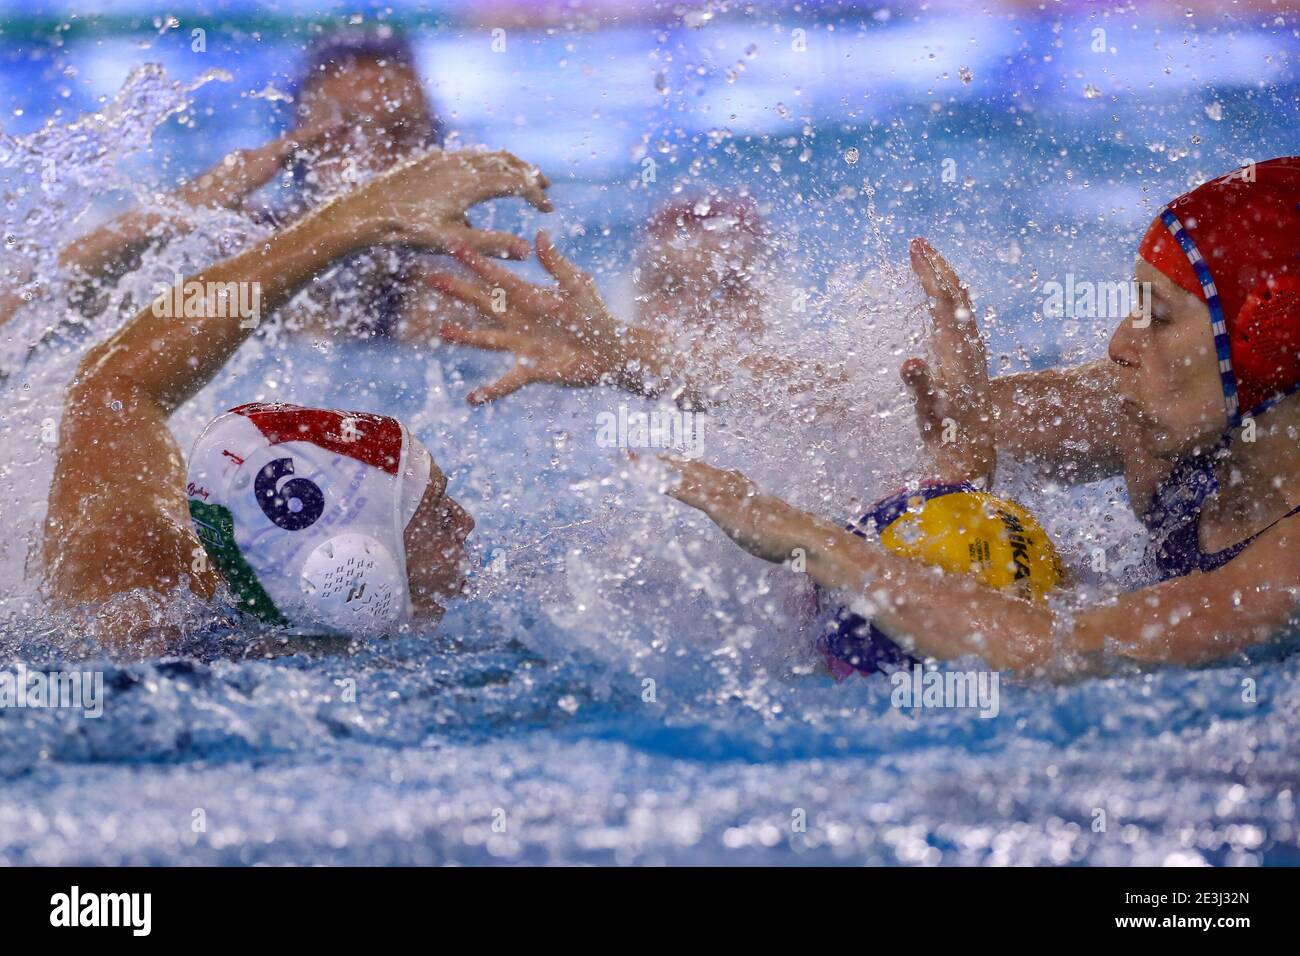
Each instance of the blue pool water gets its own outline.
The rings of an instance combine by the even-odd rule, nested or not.
[[[452,468],[452,489],[479,518],[479,546],[508,548],[502,586],[480,570],[487,596],[454,605],[438,631],[382,642],[353,655],[301,653],[272,660],[237,660],[239,640],[212,630],[178,659],[118,667],[91,659],[66,666],[106,668],[105,714],[96,720],[61,711],[0,710],[0,845],[8,863],[870,862],[875,863],[1299,863],[1295,789],[1299,760],[1300,658],[1285,644],[1222,667],[1130,673],[1060,685],[1003,679],[997,716],[986,720],[969,710],[898,710],[883,677],[845,682],[791,670],[808,663],[782,592],[790,573],[760,565],[649,493],[587,490],[618,469],[606,454],[555,453],[555,423],[581,417],[582,396],[546,391],[493,411],[459,411],[457,399],[436,396],[460,375],[481,372],[482,358],[444,359],[418,404],[447,415],[424,439]],[[314,385],[299,385],[304,400],[328,400],[352,373],[356,389],[388,367],[418,381],[428,361],[386,346],[353,348]],[[3,656],[37,669],[57,658],[31,621],[6,627]],[[620,498],[635,516],[590,503],[593,494]],[[374,393],[399,407],[412,398],[380,382]],[[655,701],[643,700],[646,678],[655,680]],[[665,541],[690,557],[675,565]],[[198,810],[207,830],[193,832]]]
[[[53,452],[39,437],[81,349],[113,328],[113,315],[39,339],[61,316],[26,313],[1,330],[0,572],[0,664],[103,670],[104,715],[0,708],[0,864],[469,863],[1300,864],[1300,659],[1294,638],[1213,667],[1132,669],[1060,682],[1001,679],[998,712],[897,709],[883,677],[836,682],[813,669],[805,582],[749,557],[594,440],[596,415],[639,402],[605,391],[530,390],[484,410],[465,406],[464,392],[503,368],[503,360],[445,346],[305,341],[270,330],[173,421],[183,447],[210,415],[234,403],[268,398],[387,412],[405,417],[449,474],[451,491],[477,518],[475,596],[453,605],[439,628],[355,649],[285,647],[277,658],[245,658],[244,638],[178,597],[172,612],[189,622],[192,640],[172,659],[118,665],[77,644],[87,624],[41,604],[34,557]],[[947,19],[936,66],[909,22],[878,25],[899,32],[859,42],[865,80],[828,54],[805,79],[756,55],[753,85],[721,79],[722,68],[772,33],[731,23],[670,36],[633,28],[576,39],[569,65],[547,38],[532,38],[528,60],[447,90],[469,139],[507,145],[551,171],[562,243],[598,277],[624,315],[625,270],[637,223],[660,197],[626,185],[640,167],[627,146],[652,124],[671,140],[671,183],[750,183],[781,242],[783,282],[828,291],[811,314],[789,318],[834,347],[862,350],[862,387],[883,396],[875,418],[835,425],[737,409],[712,423],[705,458],[744,468],[767,487],[834,517],[906,470],[906,417],[892,385],[902,329],[856,318],[842,282],[877,298],[909,235],[930,235],[995,310],[990,355],[1004,369],[1100,354],[1108,321],[1054,325],[1041,319],[1041,283],[1068,272],[1124,278],[1149,206],[1241,160],[1295,152],[1298,114],[1294,27],[1264,17],[1181,41],[1188,24],[1140,19],[1114,32],[1163,30],[1164,61],[1130,47],[1095,69],[1083,53],[1092,23],[1082,12],[1059,20]],[[1006,487],[1042,517],[1083,588],[1115,587],[1141,547],[1138,528],[1113,482],[1078,490],[1039,487],[1010,468]],[[619,80],[636,56],[690,43],[708,68],[697,86],[671,79],[668,107],[656,99],[654,69]],[[565,93],[523,125],[482,103],[547,85]],[[163,124],[158,149],[189,169],[221,153]],[[593,118],[585,94],[647,83],[617,122]],[[144,266],[136,290],[204,252],[205,235]],[[260,89],[269,56],[239,62],[235,82]],[[774,106],[798,90],[813,103],[788,125]],[[1094,546],[1113,558],[1110,580],[1088,573]],[[533,226],[541,218],[500,209],[498,227]],[[427,56],[460,50],[451,35],[432,35]],[[733,135],[709,142],[719,112],[732,113]],[[952,157],[964,181],[945,185],[936,173]],[[80,209],[99,198],[85,182],[68,202]],[[75,45],[65,56],[95,63],[106,54]],[[791,457],[796,435],[815,452]],[[866,218],[869,185],[879,231]],[[565,71],[586,61],[586,83]],[[25,227],[11,207],[7,229]]]

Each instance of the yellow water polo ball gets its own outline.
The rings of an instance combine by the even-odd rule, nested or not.
[[[990,587],[1033,600],[1041,600],[1066,577],[1058,554],[1046,531],[1026,509],[1015,503],[964,485],[926,485],[917,490],[905,490],[883,499],[848,529],[865,538],[874,531],[883,547],[891,552],[957,574],[965,574]]]

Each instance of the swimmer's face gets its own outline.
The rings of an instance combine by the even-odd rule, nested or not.
[[[442,602],[463,592],[469,567],[464,543],[474,527],[474,520],[456,501],[446,494],[447,480],[434,463],[425,493],[404,534],[411,599],[417,616],[440,618],[444,610]]]
[[[1228,425],[1208,307],[1140,258],[1136,270],[1139,290],[1150,290],[1149,322],[1140,304],[1111,337],[1109,358],[1119,366],[1120,392],[1144,450],[1161,457],[1176,457],[1213,442]]]
[[[726,332],[728,328],[754,328],[759,321],[761,299],[753,273],[758,258],[754,237],[697,232],[688,238],[674,240],[650,238],[639,253],[640,270],[637,291],[638,317],[645,324],[657,324],[667,317],[672,317],[693,327]]]
[[[312,168],[317,175],[329,181],[340,179],[344,173],[346,160],[353,159],[358,172],[381,170],[428,144],[433,117],[418,77],[409,67],[362,60],[319,73],[300,95],[297,112],[298,126],[342,122],[348,128],[345,135],[333,136],[320,147]]]

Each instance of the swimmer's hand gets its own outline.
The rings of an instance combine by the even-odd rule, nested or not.
[[[469,249],[483,255],[522,259],[531,251],[526,240],[508,233],[471,228],[466,216],[469,207],[491,199],[519,195],[540,211],[549,212],[554,208],[545,192],[550,183],[541,172],[506,151],[488,152],[431,150],[373,178],[336,200],[332,212],[342,230],[359,226],[377,244],[405,245],[433,252]]]
[[[484,349],[513,352],[517,360],[515,366],[493,384],[474,389],[467,398],[471,404],[483,404],[510,394],[528,384],[545,383],[570,387],[588,387],[600,384],[623,384],[635,331],[623,329],[608,310],[591,276],[578,269],[561,256],[544,231],[536,236],[537,258],[556,281],[556,286],[533,285],[467,247],[454,250],[453,255],[479,278],[476,282],[442,271],[429,276],[432,287],[473,307],[497,327],[479,328],[444,321],[438,334],[446,341]]]
[[[700,462],[660,455],[668,466],[681,475],[680,484],[664,488],[666,493],[704,512],[741,547],[768,562],[785,564],[804,573],[823,588],[868,597],[874,607],[873,620],[917,656],[953,659],[973,654],[982,657],[991,668],[1035,671],[1047,666],[1053,655],[1054,616],[1049,608],[984,586],[966,575],[952,575],[882,549],[829,522],[760,491],[740,472],[721,470]]]
[[[840,530],[823,522],[774,496],[762,493],[741,471],[718,469],[701,461],[665,454],[658,458],[680,476],[680,481],[663,489],[664,493],[703,512],[725,533],[748,552],[769,562],[780,563],[792,560],[798,551],[806,551],[823,540],[840,537]]]
[[[336,124],[321,123],[300,128],[256,149],[232,151],[215,165],[189,182],[183,184],[157,204],[144,208],[134,208],[69,244],[59,253],[62,267],[81,271],[92,277],[119,276],[130,268],[131,260],[150,244],[170,233],[187,233],[195,227],[193,212],[200,209],[238,209],[249,195],[265,184],[301,150],[317,146],[328,137],[342,132]]]
[[[991,484],[996,464],[990,389],[986,353],[968,291],[950,265],[926,240],[917,238],[910,243],[911,264],[927,296],[933,324],[930,339],[935,369],[919,358],[910,359],[902,365],[900,372],[914,399],[919,431],[939,479]]]
[[[249,195],[264,185],[295,158],[300,151],[312,149],[331,137],[344,135],[346,128],[340,119],[327,122],[319,122],[297,128],[256,149],[233,151],[212,167],[176,190],[175,196],[186,206],[237,209]]]

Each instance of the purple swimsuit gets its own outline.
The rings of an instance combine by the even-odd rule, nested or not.
[[[1143,520],[1150,534],[1147,557],[1162,581],[1196,572],[1210,572],[1222,567],[1238,555],[1257,538],[1279,522],[1275,522],[1259,532],[1223,550],[1209,553],[1202,551],[1199,538],[1201,513],[1206,498],[1220,488],[1213,468],[1215,451],[1180,460],[1159,485]],[[1298,507],[1285,514],[1279,521],[1299,513]]]
[[[1222,567],[1237,556],[1257,538],[1279,522],[1223,550],[1207,553],[1201,549],[1199,537],[1202,508],[1207,497],[1220,488],[1213,467],[1216,453],[1227,446],[1225,442],[1213,451],[1180,460],[1157,488],[1143,521],[1150,535],[1146,559],[1162,581],[1197,572],[1210,572]],[[827,623],[816,643],[834,676],[840,681],[855,672],[865,675],[912,665],[916,661],[869,622],[845,608],[840,608]],[[848,528],[861,536],[866,536],[859,528],[872,518],[870,514]],[[886,525],[898,515],[894,514],[877,522],[877,527]],[[1298,506],[1278,521],[1300,513]]]

